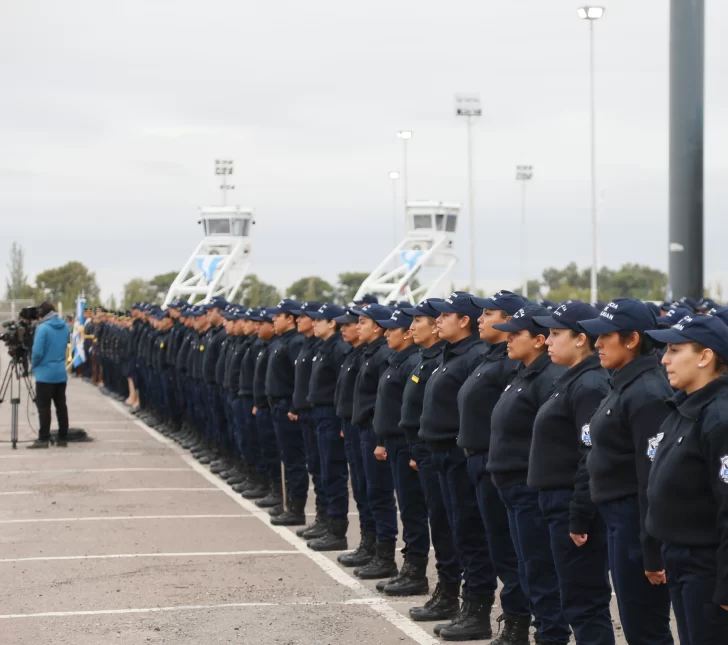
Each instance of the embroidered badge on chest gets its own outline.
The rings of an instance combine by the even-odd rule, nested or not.
[[[724,483],[728,484],[728,455],[721,457],[721,463],[719,475],[720,478]]]
[[[664,437],[664,433],[659,433],[653,437],[648,440],[648,444],[647,455],[650,461],[654,461],[657,449],[659,444]]]
[[[582,426],[581,433],[581,437],[582,443],[586,446],[592,446],[592,443],[590,429],[590,424],[586,424]]]

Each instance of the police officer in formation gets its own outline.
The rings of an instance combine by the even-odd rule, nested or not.
[[[497,645],[527,645],[532,627],[537,645],[567,643],[572,636],[579,645],[614,645],[610,603],[613,584],[624,635],[630,645],[671,645],[670,608],[675,612],[681,644],[728,644],[728,310],[710,301],[683,300],[658,307],[630,298],[618,298],[597,308],[583,302],[533,303],[504,290],[488,299],[457,291],[448,298],[383,306],[370,298],[346,308],[330,303],[284,300],[273,308],[249,308],[216,298],[198,306],[175,300],[166,310],[138,302],[129,313],[98,311],[84,329],[95,363],[91,376],[105,393],[127,402],[136,416],[178,442],[246,498],[267,509],[273,525],[292,526],[313,551],[344,551],[348,546],[350,488],[358,511],[359,544],[336,559],[361,579],[377,579],[376,589],[389,596],[415,596],[429,592],[427,569],[432,542],[437,583],[428,601],[409,610],[413,621],[435,621],[434,633],[447,642],[493,638],[492,612],[500,579]],[[307,525],[305,512],[310,482],[313,486],[315,514]],[[402,569],[397,567],[398,512],[404,545]]]

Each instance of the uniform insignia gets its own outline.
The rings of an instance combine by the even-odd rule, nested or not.
[[[164,348],[165,347],[165,343],[163,342],[160,343],[160,348]]]
[[[592,443],[590,429],[590,424],[586,424],[582,426],[581,433],[581,437],[582,443],[586,446],[592,446]]]
[[[513,386],[510,384],[508,384],[504,390],[504,392],[506,392]]]
[[[419,377],[413,374],[411,377],[411,380],[416,383],[419,383]]]
[[[721,465],[719,473],[720,478],[724,483],[728,484],[728,455],[721,457]]]
[[[659,444],[664,437],[664,433],[659,433],[653,437],[648,440],[648,444],[647,455],[650,461],[654,461],[657,449]]]
[[[200,345],[200,350],[201,352],[204,351],[205,347],[204,345]]]

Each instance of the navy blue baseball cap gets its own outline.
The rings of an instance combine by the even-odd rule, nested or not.
[[[361,306],[368,304],[378,304],[379,302],[378,297],[373,294],[366,294],[359,299],[354,301],[354,304]]]
[[[580,326],[588,335],[597,336],[623,330],[641,332],[656,328],[657,320],[654,314],[641,300],[634,298],[616,298],[606,306],[597,318],[579,321]]]
[[[481,308],[477,307],[472,301],[472,295],[466,292],[456,291],[451,294],[448,298],[440,302],[431,302],[432,307],[440,313],[458,313],[469,316],[473,320],[477,320],[482,313]]]
[[[405,313],[400,309],[395,309],[389,320],[378,321],[378,325],[386,329],[403,328],[409,328],[413,321],[413,317]]]
[[[432,318],[436,318],[439,316],[440,312],[433,307],[433,303],[444,302],[444,300],[440,298],[429,298],[422,301],[413,307],[402,307],[401,311],[406,314],[413,317],[418,316],[427,316]]]
[[[319,301],[306,301],[302,303],[300,307],[292,312],[294,315],[299,316],[304,315],[308,316],[314,312],[318,312],[324,303]]]
[[[659,305],[655,303],[650,301],[646,301],[645,304],[652,312],[656,317],[660,317],[661,313],[661,310]]]
[[[543,307],[551,311],[552,310],[558,306],[554,302],[547,299],[543,299],[537,304],[539,304]]]
[[[658,342],[666,344],[681,344],[689,342],[695,342],[711,349],[725,360],[728,360],[728,325],[722,320],[716,316],[691,314],[682,318],[674,325],[668,329],[656,330],[649,330],[645,333]]]
[[[527,329],[535,333],[540,334],[544,334],[544,329],[535,322],[534,317],[548,317],[550,313],[548,309],[539,305],[527,305],[514,313],[509,321],[502,323],[494,324],[493,328],[503,332],[518,332]]]
[[[658,323],[666,323],[671,326],[681,319],[694,313],[688,308],[677,306],[673,306],[662,316],[658,317]]]
[[[727,324],[728,324],[728,305],[723,307],[718,307],[710,310],[710,315],[717,317]]]
[[[208,311],[215,308],[224,310],[229,304],[225,298],[221,296],[215,296],[208,302],[201,305],[203,307]]]
[[[256,309],[253,314],[249,316],[250,320],[258,322],[266,322],[273,323],[273,308],[267,308],[262,307]]]
[[[306,315],[307,315],[314,320],[321,320],[325,319],[331,321],[346,314],[346,308],[330,303],[325,303],[316,311],[307,312]]]
[[[591,305],[582,301],[576,300],[569,300],[560,305],[548,315],[544,316],[534,316],[534,321],[537,325],[551,329],[569,329],[578,333],[584,333],[579,325],[579,321],[596,317],[599,315],[599,311]]]
[[[302,304],[301,302],[291,299],[282,299],[276,307],[266,309],[267,313],[272,316],[281,313],[295,315],[299,315],[294,312],[301,310]]]
[[[186,300],[180,299],[174,299],[168,306],[169,308],[180,309],[188,304]]]
[[[358,323],[359,318],[347,311],[339,317],[333,318],[334,322],[338,323],[339,325],[343,325],[353,323]]]
[[[187,317],[197,318],[207,313],[206,309],[202,308],[198,306],[191,306],[187,308],[187,314],[186,312]]]
[[[512,315],[525,306],[526,302],[523,297],[506,290],[501,290],[489,298],[481,298],[473,296],[471,298],[472,303],[477,307],[484,310],[505,311],[507,314]]]
[[[392,314],[392,309],[383,305],[375,304],[369,304],[360,308],[356,307],[352,307],[348,309],[349,313],[356,316],[364,316],[372,319],[377,323],[384,320],[389,320]]]
[[[707,297],[703,297],[698,301],[698,305],[697,310],[701,312],[706,313],[713,309],[718,307],[718,304],[712,299]]]
[[[700,305],[698,301],[689,297],[685,296],[680,298],[677,303],[674,303],[675,305],[682,306],[691,310],[691,312],[698,312]]]

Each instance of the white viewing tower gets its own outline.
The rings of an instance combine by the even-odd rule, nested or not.
[[[404,240],[394,248],[364,281],[355,295],[356,300],[369,293],[379,296],[386,302],[404,300],[416,302],[429,297],[439,297],[450,293],[449,285],[443,284],[443,280],[458,260],[455,250],[455,237],[460,209],[460,204],[437,202],[408,202],[406,209],[406,232]],[[415,289],[411,286],[416,279]]]
[[[233,301],[237,296],[249,268],[252,245],[250,238],[251,228],[254,223],[253,209],[239,206],[226,206],[227,191],[235,188],[227,183],[227,177],[233,173],[233,162],[229,160],[216,160],[216,174],[222,176],[223,206],[199,208],[199,223],[203,224],[204,237],[173,282],[165,299],[164,306],[168,306],[174,299],[186,299],[190,304],[207,302],[215,296],[222,296],[229,301]]]

